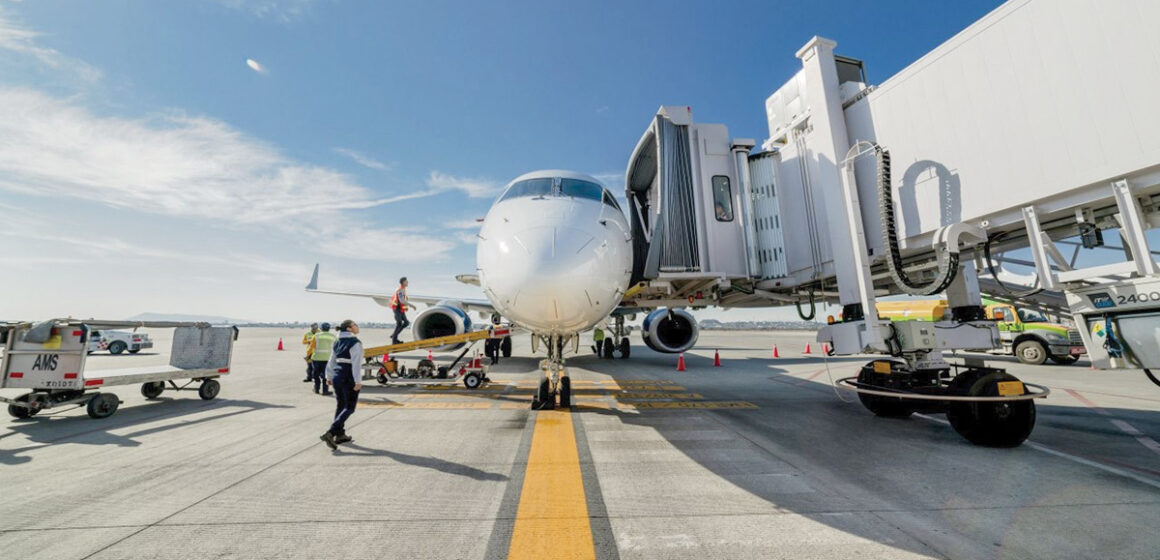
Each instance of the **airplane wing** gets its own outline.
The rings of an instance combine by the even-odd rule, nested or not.
[[[452,297],[443,297],[416,295],[408,294],[408,299],[411,304],[420,304],[430,306],[443,302],[454,302],[460,304],[465,311],[476,311],[490,313],[495,311],[494,306],[485,299],[468,299]],[[370,298],[379,305],[389,307],[393,293],[383,294],[379,293],[338,291],[318,289],[319,264],[316,264],[310,281],[305,290],[309,292]]]

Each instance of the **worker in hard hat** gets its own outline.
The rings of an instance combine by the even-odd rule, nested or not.
[[[330,332],[331,326],[328,322],[323,322],[321,326],[321,331],[316,333],[311,339],[308,349],[308,353],[312,369],[312,378],[314,385],[313,389],[316,394],[320,393],[324,395],[331,395],[325,377],[325,369],[331,355],[333,346],[337,338],[334,334]]]
[[[306,363],[306,376],[303,382],[311,382],[313,379],[313,372],[311,358],[311,350],[309,346],[311,343],[312,339],[319,330],[319,323],[312,323],[309,330],[303,335],[302,342],[303,345],[307,346],[307,350],[304,359]]]
[[[603,357],[603,346],[605,342],[605,333],[598,325],[593,332],[593,339],[594,343],[593,350],[598,357]]]
[[[408,308],[408,302],[406,294],[406,289],[408,285],[408,278],[402,277],[399,282],[399,286],[394,293],[390,301],[390,306],[394,313],[395,329],[391,338],[393,344],[400,344],[399,335],[410,323],[406,316]]]
[[[348,319],[343,321],[338,327],[339,333],[326,367],[328,381],[333,387],[336,400],[336,412],[330,428],[320,437],[331,450],[336,450],[338,444],[346,443],[354,440],[345,433],[345,423],[354,412],[362,386],[361,379],[361,367],[364,360],[364,348],[357,336],[360,327],[352,320]]]

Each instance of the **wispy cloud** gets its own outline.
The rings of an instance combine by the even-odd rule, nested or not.
[[[594,174],[592,176],[603,183],[607,187],[615,193],[623,189],[625,182],[625,176],[623,172],[609,172]]]
[[[268,69],[261,64],[257,61],[248,57],[245,62],[248,67],[257,73],[262,75],[266,75],[269,73]]]
[[[385,171],[392,168],[394,164],[387,164],[370,157],[363,153],[349,148],[335,147],[333,151],[338,154],[343,155],[351,159],[360,165],[375,170]]]
[[[407,262],[425,262],[442,256],[455,247],[455,243],[442,238],[431,237],[404,230],[388,229],[369,229],[363,230],[344,231],[343,241],[328,250],[332,255],[344,258],[377,261],[387,261],[396,263]]]
[[[288,23],[296,20],[308,13],[317,2],[313,0],[214,0],[220,4],[231,9],[247,12],[259,18],[275,20],[284,23]]]
[[[65,71],[72,75],[89,82],[99,80],[102,74],[99,70],[80,60],[65,55],[55,49],[40,45],[37,40],[42,34],[32,30],[24,28],[14,22],[0,9],[0,50],[6,50],[31,57],[44,67],[51,70]]]
[[[427,180],[427,185],[431,188],[439,191],[456,190],[461,191],[473,198],[485,198],[497,195],[502,185],[488,180],[457,177],[438,171],[432,171]]]

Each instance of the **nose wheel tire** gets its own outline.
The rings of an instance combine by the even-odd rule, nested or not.
[[[510,358],[512,354],[512,342],[510,336],[504,337],[500,343],[500,351],[503,358]]]
[[[116,395],[109,393],[96,393],[88,402],[86,407],[88,415],[94,419],[100,419],[108,417],[115,413],[120,403],[119,399]]]
[[[946,416],[955,431],[974,444],[991,447],[1016,447],[1028,438],[1034,427],[1036,419],[1035,404],[1030,400],[999,402],[951,402]],[[951,389],[969,396],[999,396],[998,383],[1018,381],[1015,377],[1003,372],[988,373],[967,371],[961,374],[951,382]]]
[[[552,393],[549,379],[545,377],[542,381],[532,402],[532,410],[552,410],[555,406],[555,395]]]
[[[626,359],[630,357],[631,347],[629,340],[626,336],[620,340],[619,349],[622,359]]]
[[[570,378],[566,376],[560,379],[559,386],[559,406],[562,408],[571,408],[571,397]]]

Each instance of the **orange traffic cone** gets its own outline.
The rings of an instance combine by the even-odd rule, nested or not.
[[[715,350],[714,361],[714,367],[719,367],[721,366],[721,362],[718,350]]]
[[[775,358],[780,358],[779,352],[777,347],[776,344],[773,346],[772,357]]]
[[[279,341],[277,346],[277,350],[279,351],[283,351],[284,349],[282,338],[279,338]]]
[[[433,357],[432,350],[429,349],[427,360],[432,361],[433,361]]]
[[[811,347],[809,343],[808,342],[803,353],[807,355],[812,354],[811,349]]]
[[[823,346],[823,354],[825,355],[829,355],[830,353],[830,349],[828,345],[828,343],[824,343]]]
[[[677,367],[677,371],[680,372],[686,371],[686,367],[685,360],[683,353],[682,352],[679,356]]]

